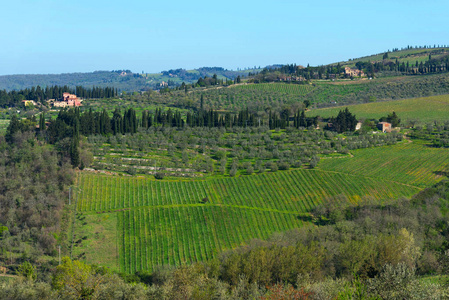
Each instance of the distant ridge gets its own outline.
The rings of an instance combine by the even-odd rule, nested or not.
[[[201,77],[212,77],[215,73],[219,79],[234,79],[239,76],[248,76],[249,73],[254,74],[260,72],[264,69],[277,71],[282,68],[286,64],[273,64],[262,68],[258,67],[234,70],[228,70],[221,67],[203,67],[192,70],[186,70],[181,68],[162,71],[159,73],[134,73],[129,70],[97,71],[82,73],[42,74],[8,75],[0,76],[0,90],[4,90],[8,91],[29,88],[38,85],[42,87],[55,85],[62,86],[66,85],[72,88],[76,86],[90,87],[94,86],[103,87],[113,87],[121,91],[142,91],[154,89],[158,89],[163,86],[173,87],[179,85],[183,82],[187,84],[195,83]],[[357,63],[361,64],[370,65],[369,62],[374,63],[379,63],[385,65],[392,63],[401,63],[413,65],[419,63],[428,61],[431,57],[439,60],[446,59],[449,55],[449,47],[446,45],[432,45],[427,46],[408,46],[404,48],[395,48],[380,53],[333,63],[325,66],[336,66],[337,64],[353,68],[357,68]]]
[[[250,69],[233,71],[218,67],[203,67],[193,70],[178,69],[165,71],[158,73],[134,73],[129,70],[99,71],[81,73],[41,74],[6,75],[0,76],[0,90],[19,90],[32,87],[38,85],[42,87],[55,85],[62,86],[66,85],[72,87],[78,86],[89,87],[95,86],[102,87],[114,87],[121,91],[141,91],[145,90],[156,89],[160,86],[162,82],[172,85],[180,85],[183,81],[187,84],[196,82],[201,77],[211,77],[215,74],[220,78],[234,79],[238,76],[246,75],[250,72],[256,72],[262,69]]]

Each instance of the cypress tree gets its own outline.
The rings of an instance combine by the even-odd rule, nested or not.
[[[71,163],[73,167],[78,167],[80,163],[79,150],[79,141],[78,137],[74,136],[72,139],[70,147],[70,153]],[[75,136],[75,131],[74,134]]]
[[[14,133],[15,133],[22,130],[22,124],[18,117],[14,114],[11,118],[10,122],[7,128],[7,133],[6,131],[5,140],[9,143],[11,143],[12,142]]]
[[[45,130],[46,129],[45,126],[45,114],[44,111],[41,115],[40,113],[39,122],[39,131],[41,131],[41,132]]]
[[[112,132],[111,125],[111,121],[107,112],[106,109],[103,109],[102,116],[103,126],[103,130],[102,134],[108,134]]]
[[[146,110],[145,109],[142,113],[142,115],[141,126],[145,129],[149,128],[148,127],[148,111]]]

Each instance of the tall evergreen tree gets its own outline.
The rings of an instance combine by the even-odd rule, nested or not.
[[[71,163],[73,167],[78,167],[80,163],[79,146],[79,138],[75,136],[74,136],[71,141],[70,149],[70,153]],[[75,131],[74,134],[75,135]]]
[[[11,118],[10,122],[7,128],[6,135],[5,133],[5,138],[6,142],[11,143],[13,140],[13,135],[17,132],[22,130],[22,124],[20,120],[16,114],[14,114]]]
[[[45,114],[46,113],[42,112],[39,117],[39,131],[41,132],[45,130],[46,129],[45,122]]]

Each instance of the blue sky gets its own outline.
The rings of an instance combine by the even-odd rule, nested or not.
[[[2,13],[0,20],[0,75],[13,74],[35,74],[81,72],[100,70],[130,69],[134,72],[144,71],[150,73],[176,68],[190,69],[205,66],[220,66],[231,69],[289,63],[319,65],[377,53],[396,47],[411,45],[449,44],[449,28],[447,24],[449,1],[436,0],[420,1],[411,0],[387,1],[381,0],[335,1],[244,1],[209,1],[77,0],[4,0],[0,5]]]

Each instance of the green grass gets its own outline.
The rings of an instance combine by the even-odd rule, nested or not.
[[[0,276],[0,284],[5,283],[14,282],[12,281],[16,280],[18,279],[14,277]]]
[[[117,213],[102,213],[100,214],[77,214],[82,219],[77,219],[75,227],[74,245],[73,250],[72,257],[75,258],[85,259],[87,262],[108,267],[112,269],[118,269],[118,256],[117,231]]]
[[[308,112],[308,116],[313,116],[318,115],[324,118],[328,118],[332,116],[337,116],[339,111],[346,107],[360,119],[368,118],[369,119],[378,119],[383,116],[386,116],[393,111],[395,111],[404,123],[409,120],[417,120],[422,122],[445,121],[448,119],[449,111],[449,95],[442,95],[440,96],[435,96],[419,98],[391,101],[377,102],[339,107],[316,109]]]
[[[435,275],[433,276],[424,276],[419,278],[419,279],[422,283],[429,284],[440,284],[444,285],[447,284],[449,278],[448,275]]]

